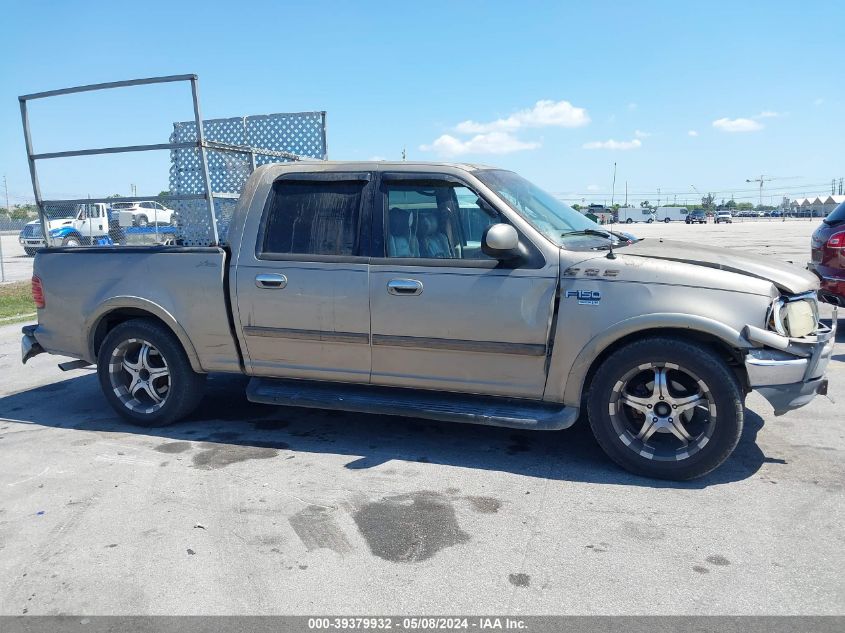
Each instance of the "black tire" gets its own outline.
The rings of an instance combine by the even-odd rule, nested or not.
[[[80,236],[76,234],[70,234],[63,239],[62,244],[63,246],[72,247],[77,247],[82,245],[82,240]]]
[[[104,395],[116,412],[131,423],[142,427],[160,427],[176,422],[192,412],[203,398],[206,375],[194,372],[179,340],[167,327],[154,320],[141,318],[127,321],[117,326],[107,335],[98,352],[98,376]],[[148,377],[149,389],[138,389],[138,396],[128,391],[131,375],[124,367],[124,362],[130,358],[131,346],[146,343],[155,354],[150,353],[148,358],[157,358],[156,365],[167,371],[167,389],[159,394],[164,385]],[[154,390],[162,400],[159,404],[151,398],[149,388]],[[122,396],[115,392],[124,386]],[[143,365],[139,352],[138,363]]]
[[[35,253],[36,253],[36,249],[30,248],[24,248],[25,253],[27,257],[34,257]]]
[[[649,337],[624,346],[609,356],[601,365],[593,378],[587,398],[589,422],[598,444],[611,459],[627,470],[648,477],[683,481],[703,476],[721,465],[736,447],[742,432],[744,417],[743,393],[736,375],[714,351],[706,346],[669,337]],[[657,365],[671,365],[663,368],[670,384],[677,384],[671,376],[690,378],[692,386],[703,394],[705,407],[692,409],[692,420],[682,422],[693,441],[685,446],[664,428],[641,441],[623,425],[628,420],[636,431],[639,415],[643,415],[643,429],[648,423],[648,417],[621,403],[620,391],[628,398],[628,383],[619,385],[637,370],[646,373],[653,370],[642,368],[653,363]],[[654,405],[654,411],[664,406],[663,402]],[[694,435],[698,426],[703,429],[701,435]],[[673,441],[679,445],[673,452]],[[660,441],[662,448],[654,448]],[[670,409],[666,415],[674,415]]]
[[[671,221],[669,217],[664,218],[664,223],[669,223]]]
[[[633,220],[631,218],[627,218],[626,221],[627,224],[629,224],[633,223]]]
[[[149,225],[149,221],[146,215],[140,215],[136,217],[135,222],[136,226],[141,227],[145,227]]]

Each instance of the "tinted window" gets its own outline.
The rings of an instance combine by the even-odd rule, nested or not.
[[[840,204],[826,217],[825,222],[829,224],[837,224],[845,222],[845,202]]]
[[[485,229],[499,219],[481,206],[477,195],[468,188],[449,184],[412,185],[404,184],[386,184],[387,202],[387,251],[389,257],[450,259],[489,259],[481,250],[481,239]]]
[[[274,183],[271,206],[268,213],[262,252],[281,254],[349,255],[356,255],[359,219],[362,191],[366,183],[362,181],[295,181],[284,180]]]

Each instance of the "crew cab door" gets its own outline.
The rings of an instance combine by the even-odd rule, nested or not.
[[[450,177],[385,173],[382,178],[374,207],[373,243],[382,256],[371,260],[370,293],[372,332],[372,384],[518,397],[539,398],[544,392],[548,344],[558,277],[558,262],[548,259],[521,234],[530,258],[508,266],[481,253],[481,236],[488,225],[509,220],[482,202],[471,187]]]
[[[260,222],[248,223],[244,235],[257,236],[242,240],[235,270],[236,310],[248,373],[256,375],[368,383],[370,371],[370,318],[368,288],[368,259],[371,193],[369,173],[316,172],[287,174],[273,183]]]

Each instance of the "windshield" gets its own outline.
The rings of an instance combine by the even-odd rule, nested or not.
[[[845,222],[845,201],[836,207],[824,220],[825,223],[831,225],[837,225]]]
[[[593,247],[597,241],[606,243],[608,238],[601,236],[609,233],[598,224],[525,179],[513,172],[501,170],[481,170],[474,173],[481,181],[500,196],[511,208],[550,240],[559,246],[575,247],[576,242],[589,241]],[[599,235],[594,235],[580,233],[564,234],[589,230],[598,231]]]

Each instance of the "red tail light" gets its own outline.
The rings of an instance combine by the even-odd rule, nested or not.
[[[827,243],[827,247],[832,248],[845,248],[845,231],[833,234],[829,239]]]
[[[37,308],[45,308],[46,305],[43,290],[42,283],[39,277],[33,275],[31,283],[32,298]]]

